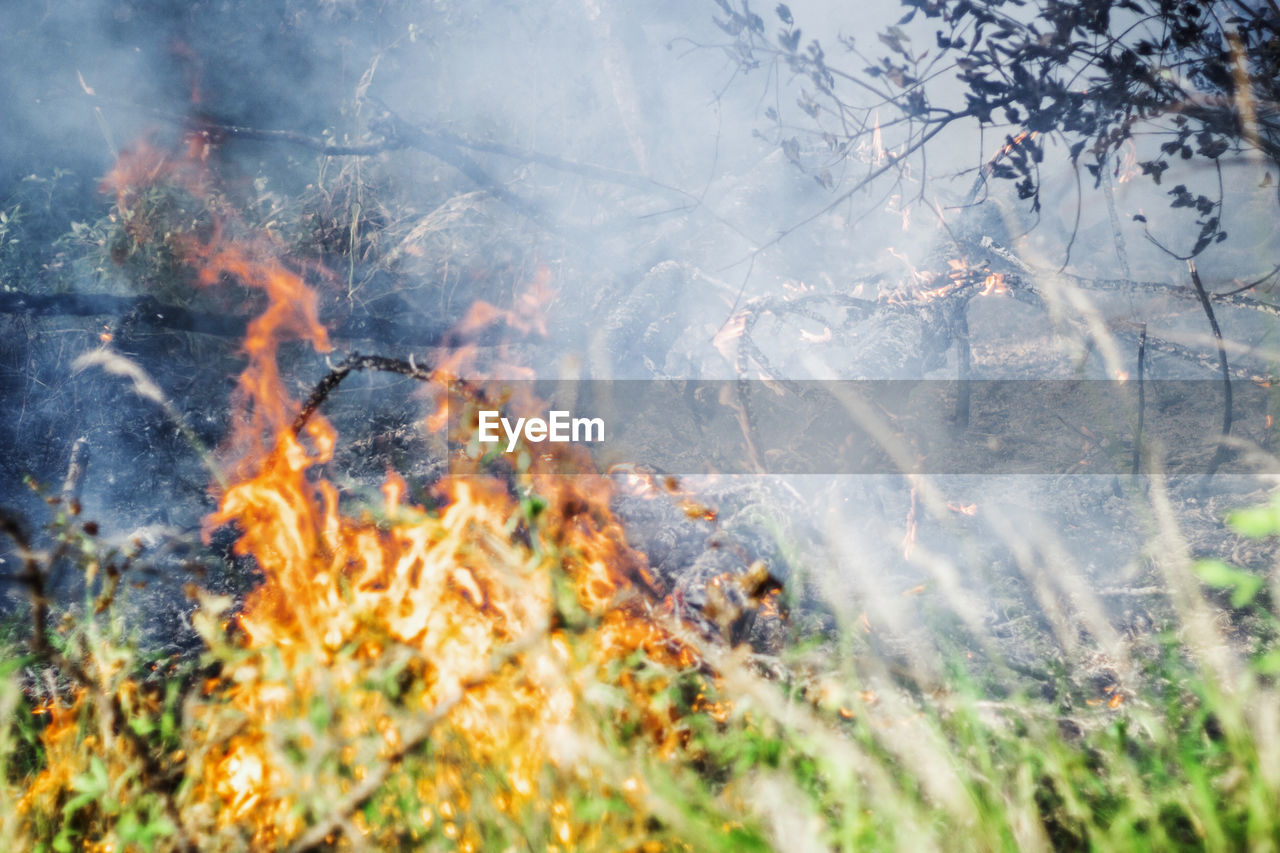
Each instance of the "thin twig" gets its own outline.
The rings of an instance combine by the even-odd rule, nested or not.
[[[422,150],[432,154],[441,145],[495,154],[599,181],[646,190],[661,190],[693,198],[693,194],[637,173],[572,160],[555,155],[490,140],[474,140],[440,128],[419,128],[396,118],[385,134],[377,138],[353,143],[338,143],[296,131],[251,127],[218,120],[206,115],[186,115],[149,107],[129,101],[92,96],[94,100],[144,113],[170,124],[178,124],[217,139],[230,139],[288,144],[314,151],[325,156],[369,156],[408,149]],[[415,132],[406,136],[397,131],[412,126]],[[375,98],[375,102],[386,110],[386,104]]]
[[[1227,456],[1228,450],[1226,441],[1229,436],[1232,424],[1232,391],[1230,371],[1222,334],[1212,308],[1210,298],[1199,276],[1194,259],[1187,259],[1187,265],[1196,291],[1209,322],[1216,341],[1218,358],[1223,380],[1224,396],[1223,424],[1221,430],[1221,440],[1208,469],[1207,477],[1212,477]]]
[[[45,588],[45,575],[40,563],[30,546],[30,541],[21,523],[6,510],[0,509],[0,530],[15,542],[23,565],[22,571],[11,578],[26,586],[31,606],[32,636],[31,640],[32,650],[37,656],[44,656],[51,651],[47,634],[48,612],[48,600]]]
[[[1144,425],[1145,406],[1144,368],[1147,331],[1147,326],[1143,322],[1139,334],[1136,375],[1137,383],[1138,405],[1137,422],[1134,441],[1132,461],[1132,474],[1136,476],[1140,473],[1142,437]]]
[[[964,298],[956,308],[952,328],[952,334],[957,350],[958,374],[957,396],[954,417],[955,428],[962,431],[967,429],[969,425],[971,401],[971,393],[970,380],[972,372],[972,354],[967,313],[971,302],[970,298]]]
[[[140,365],[105,346],[82,354],[72,363],[73,371],[79,372],[89,367],[97,367],[112,375],[127,379],[131,384],[133,393],[157,405],[179,432],[190,447],[194,450],[210,473],[221,486],[226,487],[225,476],[214,460],[213,455],[189,424],[183,413],[174,405]]]
[[[35,655],[66,674],[92,697],[102,716],[104,730],[121,736],[129,742],[143,768],[142,783],[158,795],[176,831],[178,849],[185,851],[197,851],[198,847],[185,825],[183,816],[167,786],[167,775],[154,755],[150,746],[129,724],[128,717],[117,692],[109,691],[78,662],[54,647],[48,640],[48,619],[49,601],[46,589],[46,568],[31,548],[29,539],[19,522],[6,511],[0,509],[0,530],[15,542],[24,566],[23,571],[14,578],[27,586],[32,608],[32,627],[31,650]]]
[[[1213,294],[1214,298],[1219,298],[1236,295],[1243,292],[1257,287],[1265,283],[1276,276],[1280,271],[1280,265],[1277,265],[1268,273],[1253,281],[1229,291]]]
[[[1132,275],[1128,260],[1126,247],[1116,206],[1112,174],[1105,161],[1099,165],[1099,169],[1104,196],[1107,206],[1109,219],[1113,234],[1114,246],[1119,266],[1124,278],[1129,279]]]
[[[430,370],[411,362],[387,357],[354,353],[331,367],[330,371],[313,389],[293,422],[291,429],[296,434],[300,432],[309,420],[328,397],[353,371],[371,370],[395,373],[413,378],[420,381],[430,381],[432,375]]]
[[[765,250],[781,242],[794,232],[838,207],[891,169],[901,166],[902,162],[921,149],[953,121],[969,115],[968,111],[954,114],[941,122],[899,154],[887,157],[885,163],[877,168],[873,169],[854,185],[843,192],[825,206],[783,229],[772,238],[753,249],[743,261],[753,261]],[[746,287],[745,279],[721,327],[721,330],[736,313]]]

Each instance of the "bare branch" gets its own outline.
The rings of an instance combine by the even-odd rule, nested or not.
[[[1187,263],[1190,274],[1202,307],[1208,319],[1217,344],[1217,353],[1223,380],[1224,398],[1223,424],[1221,430],[1222,439],[1209,466],[1207,477],[1212,477],[1229,453],[1226,442],[1230,433],[1233,415],[1231,377],[1225,348],[1221,331],[1212,308],[1211,302],[1200,278],[1194,259],[1188,259]]]

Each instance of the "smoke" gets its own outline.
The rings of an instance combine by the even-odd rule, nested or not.
[[[725,379],[766,374],[774,378],[955,378],[961,367],[953,317],[921,306],[917,295],[947,284],[958,230],[989,237],[1039,269],[1071,275],[1186,283],[1185,271],[1149,243],[1133,214],[1165,207],[1164,191],[1114,175],[1111,199],[1084,186],[1051,140],[1040,215],[998,182],[983,188],[976,171],[1004,141],[958,124],[926,152],[895,162],[905,138],[888,110],[862,116],[882,128],[856,150],[838,151],[806,113],[813,86],[781,61],[744,69],[713,2],[604,3],[599,0],[440,2],[72,0],[60,3],[28,1],[0,5],[0,206],[22,223],[21,250],[0,242],[8,290],[153,295],[163,286],[166,301],[204,299],[112,259],[110,203],[96,187],[120,151],[146,137],[174,147],[183,133],[202,132],[226,194],[284,242],[322,256],[332,321],[370,313],[441,328],[481,299],[509,308],[546,267],[554,290],[548,339],[517,343],[518,355],[542,378]],[[1035,571],[1071,563],[1090,584],[1117,565],[1137,584],[1142,541],[1127,520],[1140,481],[1059,477],[925,481],[898,477],[817,478],[770,482],[767,497],[741,496],[754,486],[707,486],[733,505],[746,565],[762,553],[780,561],[792,534],[824,593],[850,607],[872,601],[909,633],[920,598],[900,595],[925,583],[931,595],[971,601],[976,622],[1012,622],[1009,601],[1041,614],[1065,588],[1046,592]],[[23,474],[59,483],[72,442],[85,435],[96,445],[83,503],[118,535],[154,524],[192,531],[208,508],[207,475],[174,420],[211,447],[223,440],[236,344],[178,336],[140,321],[59,320],[8,315],[2,365],[5,500],[37,514],[39,501],[16,483]],[[975,377],[1113,377],[1097,356],[1080,304],[1103,324],[1169,315],[1165,336],[1204,347],[1206,328],[1192,302],[1111,292],[1076,303],[1054,291],[1039,308],[998,295],[974,297],[968,325]],[[353,494],[397,454],[403,470],[421,469],[420,447],[388,425],[413,421],[406,386],[373,381],[344,389]],[[898,4],[795,3],[790,12],[803,29],[802,48],[818,37],[835,65],[859,72],[861,59],[839,47],[841,34],[873,55],[877,32],[902,17]],[[146,395],[177,407],[168,415],[95,370],[74,375],[71,364],[105,334],[153,377]],[[282,136],[234,136],[225,126],[294,134],[316,144],[389,143],[382,152],[327,158]],[[1268,242],[1273,227],[1248,195],[1226,226],[1254,246]],[[810,520],[762,545],[771,514],[745,511],[772,501]],[[1269,322],[1234,317],[1231,335],[1243,350],[1269,345]],[[1221,283],[1255,270],[1225,248],[1203,261]],[[1151,375],[1213,375],[1153,349]],[[324,366],[306,354],[288,354],[300,391]],[[919,20],[904,28],[924,51],[934,34]],[[792,310],[816,294],[848,298]],[[1030,529],[1045,535],[1030,547],[1017,538]],[[1230,180],[1260,179],[1237,164]],[[216,363],[226,368],[216,380],[199,372]],[[770,34],[782,25],[762,6]],[[1243,496],[1215,498],[1214,511]],[[204,308],[240,313],[224,301]],[[976,189],[984,204],[964,207]]]

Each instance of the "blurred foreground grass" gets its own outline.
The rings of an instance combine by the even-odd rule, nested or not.
[[[1051,686],[1021,687],[1013,671],[958,641],[928,684],[859,649],[854,632],[765,656],[700,635],[654,608],[645,611],[666,638],[620,654],[600,652],[612,619],[609,608],[587,608],[561,587],[579,557],[557,544],[556,517],[528,498],[508,504],[509,517],[449,522],[462,550],[477,548],[518,575],[545,616],[536,629],[497,647],[469,678],[444,685],[437,646],[397,642],[379,614],[347,601],[358,624],[336,648],[251,646],[227,617],[229,601],[203,595],[194,623],[207,647],[198,660],[149,661],[111,615],[110,584],[96,586],[98,618],[65,619],[48,628],[48,649],[31,640],[29,623],[11,622],[0,672],[0,836],[9,850],[331,849],[874,850],[1275,849],[1280,842],[1280,651],[1269,641],[1244,650],[1220,637],[1214,618],[1228,609],[1273,637],[1276,618],[1273,584],[1221,562],[1190,563],[1182,579],[1168,572],[1174,628],[1129,644],[1135,676],[1099,689],[1063,670]],[[102,546],[77,518],[64,516],[50,528],[53,552],[28,552],[30,570],[55,556],[111,578],[129,559]],[[1280,509],[1270,506],[1241,512],[1229,521],[1242,535],[1265,537],[1280,531]]]

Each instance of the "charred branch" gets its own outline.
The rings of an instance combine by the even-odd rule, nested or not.
[[[315,387],[303,405],[292,425],[291,429],[296,434],[300,432],[309,420],[330,395],[352,372],[369,370],[395,373],[422,381],[431,381],[431,371],[418,365],[413,360],[407,361],[380,356],[353,353],[335,365],[331,365],[331,370]]]
[[[239,140],[292,145],[330,157],[369,156],[410,149],[433,155],[458,168],[474,180],[488,186],[496,186],[489,176],[473,171],[479,166],[472,162],[462,163],[458,153],[463,150],[493,154],[597,181],[648,191],[663,191],[693,198],[689,193],[636,173],[577,161],[539,151],[490,140],[477,140],[437,127],[424,127],[399,117],[384,104],[378,102],[385,112],[383,120],[372,124],[379,137],[360,142],[341,143],[291,130],[250,127],[218,119],[205,114],[182,115],[129,102],[96,97],[92,100],[127,108],[205,136],[212,142]]]
[[[967,381],[971,378],[972,356],[968,318],[968,302],[967,298],[957,309],[954,321],[953,335],[957,351],[958,375],[959,379],[954,420],[957,429],[964,430],[968,428],[970,416],[971,398],[971,390]]]
[[[1137,386],[1138,408],[1132,460],[1132,474],[1136,476],[1140,471],[1142,441],[1145,413],[1145,356],[1147,337],[1147,328],[1145,322],[1140,328],[1137,356],[1136,376]]]
[[[237,339],[243,338],[250,318],[220,313],[197,311],[173,304],[163,303],[150,296],[131,297],[108,294],[65,293],[41,294],[17,291],[0,293],[0,313],[40,317],[61,316],[131,318],[162,329]],[[408,347],[439,346],[445,339],[449,323],[443,320],[417,323],[375,316],[369,313],[353,313],[343,320],[329,326],[330,338],[342,340],[366,340]],[[483,343],[490,339],[481,332],[481,338],[471,339]]]
[[[1222,440],[1210,464],[1207,477],[1211,477],[1225,460],[1228,451],[1226,441],[1230,434],[1233,416],[1232,407],[1232,398],[1231,375],[1222,334],[1207,293],[1201,280],[1194,260],[1188,260],[1187,265],[1202,307],[1208,319],[1216,342],[1217,354],[1223,382],[1224,396],[1223,422],[1221,430]]]

